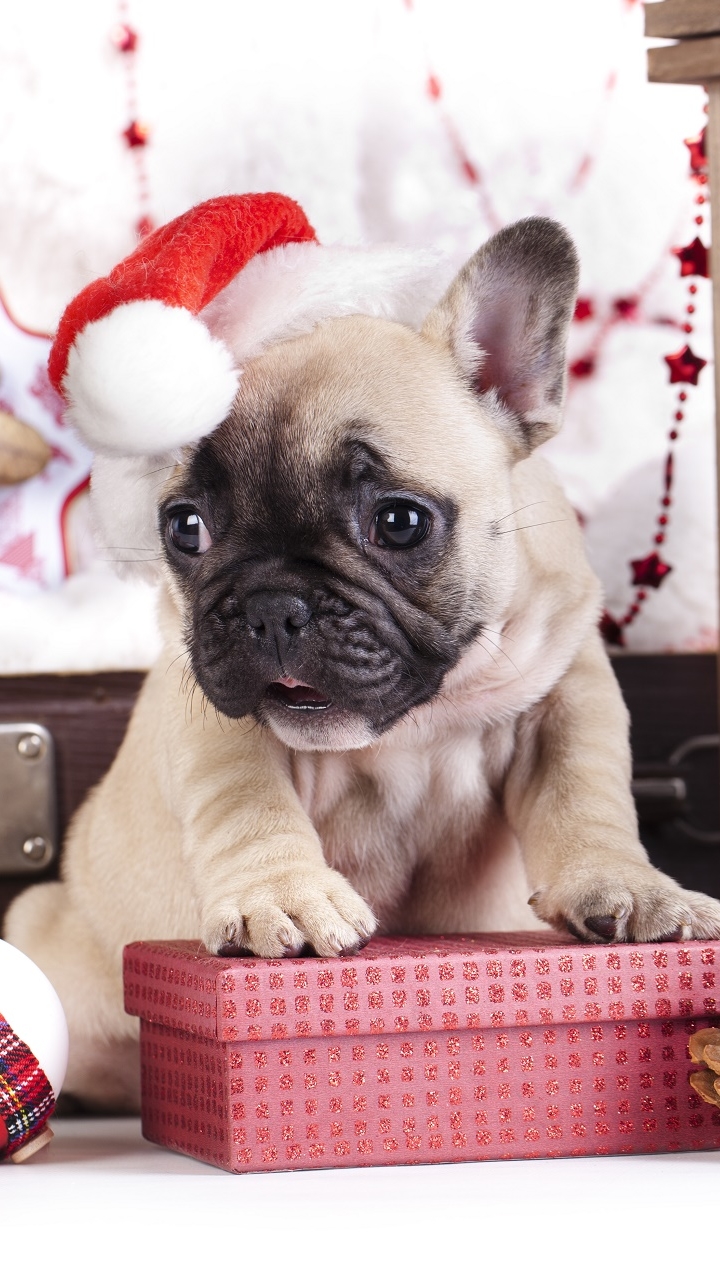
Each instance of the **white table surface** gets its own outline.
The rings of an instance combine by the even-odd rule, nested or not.
[[[399,1168],[232,1175],[148,1144],[142,1138],[138,1119],[80,1119],[53,1120],[56,1137],[46,1150],[24,1164],[0,1163],[0,1275],[36,1277],[67,1274],[75,1280],[209,1275],[270,1280],[428,1276],[451,1280],[456,1276],[533,1280],[535,1276],[628,1277],[665,1274],[671,1265],[677,1277],[720,1274],[720,1153],[501,1162]]]

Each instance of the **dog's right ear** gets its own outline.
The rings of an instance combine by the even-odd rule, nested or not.
[[[501,403],[509,412],[504,417],[522,452],[527,452],[555,433],[560,426],[566,379],[566,344],[578,283],[578,258],[572,241],[563,227],[548,218],[532,217],[506,227],[479,249],[463,268],[426,320],[422,332],[429,339],[449,346],[462,374],[478,395]]]

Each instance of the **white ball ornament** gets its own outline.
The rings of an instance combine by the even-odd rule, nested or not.
[[[66,1019],[59,997],[43,972],[23,953],[0,939],[0,1019],[9,1025],[12,1034],[29,1049],[48,1081],[56,1101],[62,1087],[68,1062],[68,1032]],[[4,1073],[2,1028],[0,1025],[0,1158],[8,1144],[8,1129],[12,1129],[13,1114],[23,1113],[27,1119],[31,1113],[24,1106],[25,1099],[18,1095],[17,1082]],[[50,1140],[52,1132],[45,1123],[35,1121],[35,1132],[29,1129],[26,1141],[17,1147],[11,1158],[17,1161],[33,1154]],[[52,1112],[54,1104],[46,1111],[49,1116]],[[35,1082],[30,1080],[28,1088]]]

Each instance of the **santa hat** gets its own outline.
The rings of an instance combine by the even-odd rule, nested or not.
[[[222,422],[232,405],[244,363],[270,341],[308,331],[321,319],[355,313],[387,316],[411,322],[420,296],[425,302],[436,259],[398,249],[362,250],[321,248],[302,209],[286,196],[268,193],[219,197],[199,205],[153,233],[108,275],[85,288],[70,304],[62,317],[49,360],[50,380],[68,404],[69,417],[93,449],[112,455],[160,454],[200,440]]]

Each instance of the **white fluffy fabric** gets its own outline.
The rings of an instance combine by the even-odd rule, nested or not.
[[[90,446],[98,450],[121,455],[157,453],[196,441],[220,423],[226,415],[237,389],[238,376],[226,346],[211,336],[207,328],[188,311],[150,299],[124,303],[99,320],[85,326],[71,348],[63,387],[69,404],[69,416]]]
[[[449,283],[453,272],[438,253],[392,246],[359,247],[329,246],[306,243],[286,245],[255,257],[201,313],[202,320],[214,335],[221,338],[240,364],[255,355],[272,342],[308,333],[322,319],[358,314],[395,320],[403,324],[418,325]]]
[[[144,669],[152,664],[161,649],[155,613],[156,591],[146,582],[122,580],[108,567],[99,567],[67,578],[60,587],[30,596],[3,593],[0,611],[0,650],[2,675],[11,675],[50,671],[58,673],[84,672],[98,670]]]
[[[516,5],[478,4],[476,0],[362,0],[339,6],[335,0],[270,0],[256,6],[206,0],[199,22],[180,21],[174,0],[131,3],[128,15],[140,38],[136,60],[138,115],[152,130],[146,157],[152,215],[159,224],[217,193],[273,190],[287,193],[303,206],[322,243],[385,243],[440,247],[458,268],[497,225],[537,212],[563,220],[577,242],[582,264],[581,294],[592,299],[596,318],[572,326],[571,360],[587,355],[618,298],[643,294],[635,322],[617,325],[602,346],[595,375],[571,385],[564,429],[547,447],[575,506],[586,519],[590,550],[614,611],[624,611],[634,594],[627,560],[650,551],[677,388],[669,385],[663,356],[680,348],[687,287],[668,248],[688,243],[697,231],[685,138],[703,127],[701,87],[647,84],[642,5],[621,0],[520,0]],[[118,14],[117,0],[74,0],[71,8],[41,0],[5,6],[0,53],[0,283],[15,314],[30,327],[52,329],[71,296],[134,249],[138,213],[135,158],[121,136],[128,123],[127,63],[108,38]],[[716,638],[712,368],[689,393],[676,459],[677,502],[664,553],[673,570],[627,634],[628,647],[650,649],[710,647]],[[51,669],[59,640],[55,592],[19,603],[0,594],[0,670],[15,661],[20,642],[4,635],[17,608],[36,610],[26,638],[27,669]],[[99,633],[90,600],[86,621],[72,620],[77,664],[104,666],[116,662],[116,625]],[[712,354],[710,282],[699,279],[691,347],[706,360]],[[109,543],[148,546],[131,504],[116,497]],[[468,182],[456,155],[458,139],[482,174],[482,189]],[[444,93],[438,102],[426,91],[429,70],[438,77]],[[141,615],[147,587],[135,582]]]

